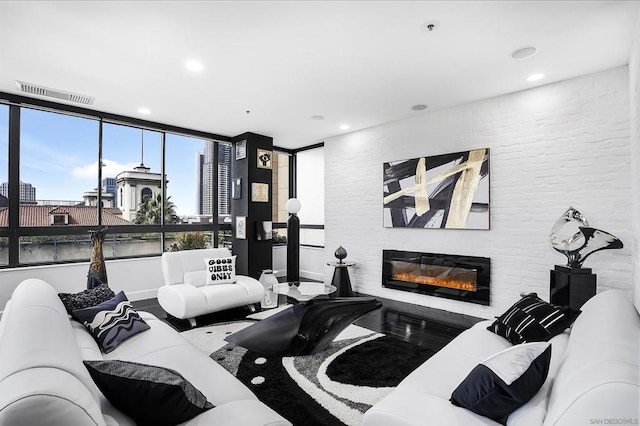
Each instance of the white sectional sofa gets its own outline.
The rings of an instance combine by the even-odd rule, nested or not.
[[[245,305],[251,305],[261,302],[264,297],[264,288],[260,282],[252,277],[241,275],[236,275],[236,283],[226,284],[205,285],[206,279],[206,273],[204,259],[209,258],[224,258],[232,256],[228,248],[214,248],[168,252],[163,252],[161,260],[165,286],[158,288],[158,302],[165,311],[174,317],[181,319],[188,319],[192,326],[196,325],[195,317]]]
[[[47,282],[35,279],[27,279],[18,286],[6,306],[0,324],[0,426],[87,426],[91,425],[126,426],[135,425],[133,420],[112,406],[97,388],[82,360],[123,360],[173,369],[190,381],[215,407],[187,421],[184,425],[274,425],[290,425],[290,423],[257,399],[249,389],[214,361],[189,343],[173,329],[149,313],[138,312],[151,328],[129,338],[108,354],[102,354],[94,339],[84,326],[70,318],[56,292]]]
[[[548,377],[542,388],[531,400],[508,417],[507,426],[575,426],[597,424],[639,424],[639,408],[640,316],[634,306],[622,292],[610,290],[596,295],[581,308],[582,312],[569,330],[551,339],[552,354]],[[483,321],[462,333],[403,380],[395,390],[367,411],[362,422],[366,426],[407,426],[411,425],[450,426],[499,425],[494,421],[452,404],[449,400],[454,390],[476,365],[492,355],[512,346],[507,340],[487,330],[492,321]]]

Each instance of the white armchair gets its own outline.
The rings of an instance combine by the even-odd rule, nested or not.
[[[168,314],[180,319],[188,319],[192,326],[196,325],[195,317],[236,307],[248,305],[253,309],[253,304],[261,302],[264,296],[264,288],[258,280],[250,277],[236,274],[236,282],[231,284],[223,284],[205,285],[207,275],[204,259],[210,258],[229,257],[232,253],[226,248],[215,248],[169,252],[163,252],[162,257],[162,268],[165,285],[158,290],[158,301],[160,305]]]

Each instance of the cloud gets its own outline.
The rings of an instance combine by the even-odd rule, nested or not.
[[[131,170],[139,164],[135,163],[130,163],[122,164],[112,160],[103,159],[103,167],[102,174],[103,178],[110,177],[114,177],[121,172],[127,170]],[[83,166],[73,168],[72,173],[75,179],[96,179],[98,171],[98,162],[97,162]]]

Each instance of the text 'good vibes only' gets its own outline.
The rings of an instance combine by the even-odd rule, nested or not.
[[[207,266],[208,272],[212,281],[223,280],[230,280],[234,268],[232,259],[210,259]]]

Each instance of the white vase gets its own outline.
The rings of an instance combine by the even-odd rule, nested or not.
[[[259,282],[263,285],[264,289],[264,295],[263,299],[261,303],[261,308],[265,308],[265,309],[277,307],[278,305],[278,294],[274,293],[272,289],[274,285],[278,284],[278,281],[274,273],[277,272],[270,269],[266,269],[268,270],[263,270],[259,278]]]

